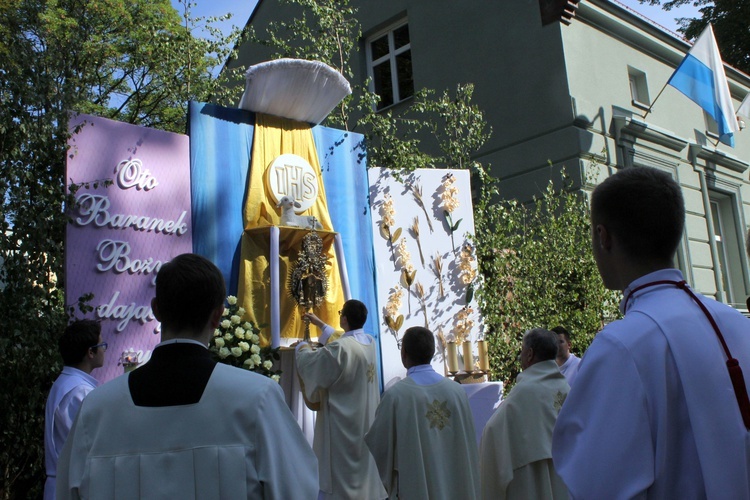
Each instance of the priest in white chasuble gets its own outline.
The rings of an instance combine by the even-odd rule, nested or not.
[[[569,385],[555,362],[558,346],[557,334],[539,328],[528,331],[524,336],[520,360],[523,371],[519,374],[515,386],[490,419],[484,429],[481,442],[481,499],[568,499],[568,492],[566,486],[555,470],[552,459],[552,434],[558,414],[569,391]]]
[[[319,463],[320,499],[354,499],[369,500],[386,498],[386,494],[377,474],[377,468],[364,440],[365,434],[372,423],[380,398],[375,339],[362,330],[367,318],[367,307],[359,300],[350,300],[345,302],[340,313],[340,324],[345,333],[335,340],[327,341],[334,330],[312,313],[306,314],[312,323],[324,329],[319,339],[324,346],[314,350],[305,342],[298,344],[296,354],[298,374],[303,384],[306,399],[317,408],[313,447]]]
[[[459,384],[435,372],[430,363],[435,351],[434,335],[425,327],[412,327],[405,332],[401,349],[402,362],[407,369],[407,376],[384,393],[373,423],[366,437],[367,444],[376,461],[381,479],[390,497],[402,499],[476,499],[479,493],[478,451],[473,417],[466,392]]]

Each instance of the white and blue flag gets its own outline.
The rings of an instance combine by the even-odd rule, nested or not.
[[[721,58],[710,23],[702,33],[667,83],[673,86],[697,104],[718,123],[719,141],[734,148],[734,133],[739,131],[738,125]]]

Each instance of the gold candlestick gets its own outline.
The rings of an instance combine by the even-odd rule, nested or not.
[[[464,369],[467,373],[471,373],[473,370],[474,359],[473,356],[471,342],[470,340],[466,340],[462,345],[463,360],[464,364]]]
[[[458,366],[457,347],[455,341],[448,341],[447,344],[447,359],[448,369],[451,374],[456,374],[459,370]]]
[[[478,347],[479,359],[479,363],[480,369],[484,372],[489,372],[490,367],[489,365],[488,352],[488,348],[487,344],[485,340],[478,340],[477,343]]]

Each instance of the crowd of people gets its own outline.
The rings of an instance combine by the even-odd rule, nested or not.
[[[59,340],[65,367],[48,398],[45,433],[47,480],[44,498],[92,498],[457,499],[750,498],[750,403],[747,392],[750,363],[750,323],[739,311],[692,291],[672,262],[686,222],[681,187],[666,172],[640,167],[620,170],[595,188],[591,201],[592,251],[605,286],[623,292],[622,318],[603,327],[581,360],[570,352],[570,334],[564,327],[531,329],[523,335],[518,381],[484,427],[479,448],[468,398],[462,386],[434,371],[435,337],[426,327],[409,327],[402,338],[401,357],[408,376],[380,394],[375,339],[363,331],[368,311],[360,301],[348,300],[340,312],[341,336],[312,313],[306,318],[321,329],[318,349],[300,341],[294,355],[306,400],[317,409],[314,440],[311,448],[285,403],[281,387],[266,377],[214,362],[206,348],[224,309],[225,285],[220,271],[208,259],[192,254],[180,255],[160,268],[152,308],[162,327],[162,339],[147,364],[98,388],[90,370],[102,365],[106,347],[96,322],[75,322]]]

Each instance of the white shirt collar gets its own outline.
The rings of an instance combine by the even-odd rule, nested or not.
[[[629,297],[632,293],[631,290],[643,285],[657,281],[667,280],[678,281],[683,281],[684,278],[680,270],[672,268],[666,268],[650,273],[640,277],[631,282],[623,292],[623,297],[620,303],[620,311],[623,316],[626,312],[626,305],[630,308],[637,297],[644,293],[651,290],[648,288],[637,292],[637,295],[632,296],[633,301],[629,304]]]

